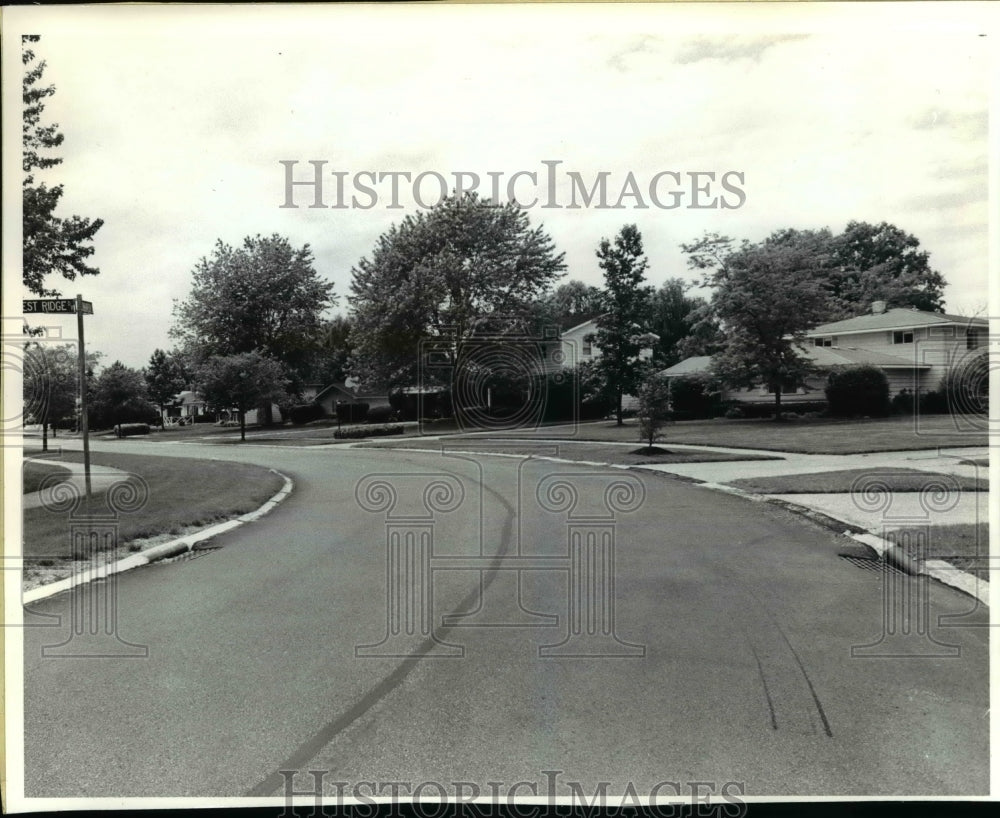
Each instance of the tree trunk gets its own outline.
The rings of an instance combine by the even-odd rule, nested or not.
[[[617,426],[623,426],[623,390],[619,387],[616,391],[617,403],[616,412]]]
[[[775,389],[775,405],[774,420],[779,421],[781,418],[781,397],[782,391],[780,385],[777,385]]]
[[[48,423],[46,419],[42,419],[42,451],[47,453],[48,449],[47,431]]]
[[[239,409],[240,425],[241,437],[241,441],[245,441],[245,413],[242,407]]]

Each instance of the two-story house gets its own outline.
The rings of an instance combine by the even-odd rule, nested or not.
[[[886,373],[891,396],[905,389],[917,395],[937,389],[944,375],[967,364],[972,356],[980,354],[987,344],[988,323],[985,319],[900,308],[886,310],[884,302],[874,302],[871,313],[818,326],[807,333],[802,353],[813,361],[821,373],[806,379],[783,395],[783,404],[825,399],[825,373],[833,369],[857,365],[874,365]],[[699,356],[682,361],[660,373],[665,377],[710,373],[711,357]],[[726,391],[725,398],[749,402],[770,401],[775,398],[765,385],[748,389]]]

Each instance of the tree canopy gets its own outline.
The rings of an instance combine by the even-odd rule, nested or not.
[[[174,305],[175,324],[170,330],[196,365],[213,355],[222,356],[258,351],[285,364],[293,370],[305,365],[314,349],[314,344],[321,327],[321,317],[334,298],[333,285],[321,279],[313,267],[313,257],[308,244],[296,250],[285,237],[275,235],[248,237],[236,248],[218,240],[211,257],[203,257],[194,267],[192,289],[187,299]]]
[[[126,366],[119,361],[115,361],[101,372],[94,385],[88,408],[90,424],[94,429],[107,428],[120,423],[135,422],[155,422],[159,414],[149,400],[145,379],[140,371]]]
[[[484,318],[531,316],[532,306],[564,269],[563,254],[556,253],[553,241],[541,227],[531,227],[527,212],[513,203],[494,205],[472,193],[445,198],[437,207],[408,216],[380,237],[370,257],[362,258],[352,271],[351,302],[354,323],[352,371],[368,385],[401,386],[416,383],[421,341],[448,335],[461,344]]]
[[[156,349],[152,355],[144,373],[149,398],[160,407],[161,412],[166,404],[171,402],[178,393],[187,387],[181,364],[174,357],[161,349]]]
[[[49,186],[43,182],[36,182],[35,174],[60,164],[63,160],[48,153],[62,144],[64,138],[56,123],[42,124],[45,100],[56,92],[55,85],[40,85],[46,65],[44,61],[36,62],[36,54],[27,44],[39,42],[38,35],[24,35],[22,39],[22,62],[25,67],[22,85],[23,113],[22,129],[23,203],[23,284],[31,292],[41,296],[58,296],[59,290],[46,287],[45,278],[54,273],[72,281],[79,275],[96,275],[100,271],[86,262],[95,253],[91,241],[104,222],[99,219],[89,219],[76,215],[65,218],[54,215],[64,191],[62,185]]]

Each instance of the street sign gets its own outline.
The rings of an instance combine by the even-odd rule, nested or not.
[[[23,300],[23,314],[56,314],[60,313],[67,314],[75,314],[77,310],[77,299],[35,299],[31,300]],[[80,301],[82,305],[82,314],[93,315],[93,302]]]

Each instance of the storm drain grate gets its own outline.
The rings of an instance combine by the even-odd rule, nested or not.
[[[906,573],[890,563],[884,561],[877,558],[863,557],[845,554],[839,554],[840,558],[859,568],[873,573],[880,574],[887,573],[906,576]]]

